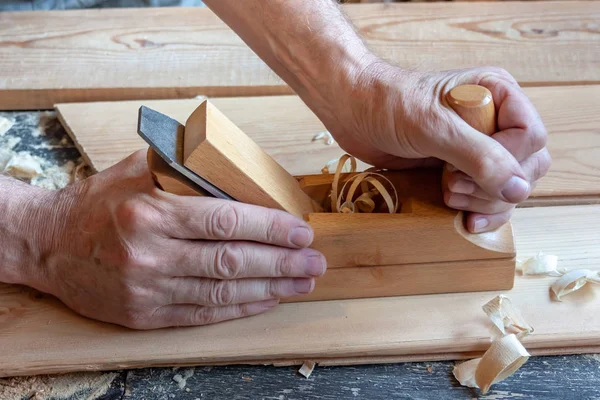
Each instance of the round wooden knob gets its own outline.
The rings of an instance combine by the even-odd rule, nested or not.
[[[451,108],[466,122],[475,129],[487,135],[490,135],[496,132],[496,121],[495,108],[491,92],[487,88],[477,85],[463,85],[453,88],[447,95],[447,100]]]

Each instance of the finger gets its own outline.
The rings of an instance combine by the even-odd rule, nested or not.
[[[451,192],[459,194],[464,194],[487,200],[493,200],[493,198],[473,181],[472,178],[460,171],[454,170],[447,173],[447,187]],[[546,148],[545,148],[531,156],[521,163],[523,170],[530,185],[533,190],[533,183],[545,176],[549,169],[551,164],[551,158]]]
[[[217,307],[261,301],[271,299],[302,295],[312,292],[315,284],[314,279],[308,278],[249,279],[231,280],[221,280],[190,278],[174,278],[165,283],[165,289],[171,294],[170,299],[172,304],[193,304]]]
[[[541,150],[546,146],[547,138],[547,132],[539,114],[529,99],[518,85],[499,76],[493,75],[481,80],[480,84],[490,90],[496,106],[498,127],[500,131],[491,136],[506,148],[520,163],[533,154]]]
[[[272,309],[279,303],[279,299],[266,300],[266,301],[220,307],[207,307],[189,304],[181,305],[173,305],[165,306],[157,310],[153,316],[154,326],[148,327],[150,329],[177,326],[192,326],[207,325],[229,320],[246,317],[263,313]]]
[[[493,139],[475,130],[455,114],[450,117],[455,123],[449,128],[450,132],[449,137],[444,137],[437,145],[436,156],[448,162],[471,177],[475,183],[494,198],[511,203],[517,203],[526,199],[530,192],[530,186],[526,179],[525,174],[517,160],[499,143]]]
[[[304,221],[283,211],[236,202],[204,197],[184,196],[170,196],[164,206],[164,217],[163,227],[164,233],[174,238],[183,239],[230,240],[246,240],[293,248],[299,248],[308,247],[313,239],[313,232],[309,225]]]
[[[487,200],[481,199],[468,195],[453,193],[447,190],[444,193],[444,201],[447,206],[454,209],[475,212],[485,214],[495,214],[507,211],[515,207],[515,205],[511,203],[507,203],[500,200]]]
[[[226,241],[190,241],[172,240],[168,245],[170,250],[163,252],[167,255],[177,255],[176,259],[166,259],[161,262],[171,266],[169,272],[174,276],[184,276],[225,280],[248,278],[305,277],[317,277],[323,275],[326,269],[326,258],[319,252],[309,248],[297,250],[250,242]]]
[[[473,179],[461,171],[455,170],[447,173],[447,182],[446,180],[447,189],[453,193],[458,194],[470,195],[471,196],[486,200],[492,200],[492,196],[479,187],[473,180]]]
[[[472,233],[479,233],[492,231],[498,228],[508,222],[514,210],[512,209],[507,211],[500,213],[488,215],[484,214],[476,213],[469,213],[467,217],[467,223],[466,223],[468,231]]]

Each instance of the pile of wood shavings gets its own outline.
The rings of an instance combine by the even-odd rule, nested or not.
[[[347,154],[345,154],[338,159],[336,167],[330,195],[331,205],[331,211],[334,213],[372,213],[376,212],[389,213],[397,213],[399,206],[399,198],[395,187],[388,178],[373,170],[368,170],[354,175],[343,184],[340,190],[340,184],[341,174],[345,171],[351,173],[355,173],[357,168],[357,163],[355,158]],[[322,170],[323,173],[329,173],[329,168],[334,167],[330,161]],[[348,170],[346,166],[348,161],[350,161],[350,166]]]
[[[38,400],[47,399],[64,399],[81,398],[94,399],[103,396],[108,390],[112,382],[119,375],[115,373],[84,372],[82,373],[73,373],[61,375],[44,375],[25,377],[19,377],[0,379],[0,399],[34,399]]]
[[[28,151],[16,151],[15,149],[21,141],[20,137],[9,134],[15,122],[5,117],[0,117],[0,173],[6,175],[16,178],[33,185],[52,190],[61,189],[78,180],[87,177],[89,173],[84,162],[80,160],[76,163],[72,161],[68,161],[63,165],[56,165],[41,157],[32,154]],[[65,138],[56,146],[45,144],[36,147],[47,149],[51,149],[55,147],[65,147],[68,145],[68,139]],[[42,135],[41,130],[32,133],[34,137]]]

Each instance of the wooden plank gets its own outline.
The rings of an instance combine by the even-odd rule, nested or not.
[[[26,109],[49,108],[60,102],[164,98],[190,98],[199,94],[218,96],[280,95],[292,92],[245,44],[208,9],[155,8],[14,13],[0,13],[0,109]],[[426,71],[492,65],[503,67],[510,71],[522,85],[563,85],[600,83],[600,56],[594,24],[600,17],[600,4],[592,1],[560,1],[556,2],[511,2],[510,7],[501,2],[469,3],[383,4],[348,5],[344,8],[374,52],[406,68]]]
[[[549,132],[548,148],[553,158],[553,164],[547,176],[541,180],[534,192],[532,201],[540,205],[545,197],[549,197],[548,203],[563,203],[561,196],[578,197],[573,201],[597,202],[600,196],[600,159],[597,155],[600,148],[600,85],[586,86],[526,88],[526,92],[539,111]],[[321,142],[311,142],[312,136],[325,129],[314,114],[295,96],[280,97],[224,98],[211,100],[220,110],[289,172],[294,175],[320,173],[320,169],[330,160],[339,157],[343,152],[336,144],[328,146]],[[102,170],[116,163],[134,151],[147,146],[137,135],[137,109],[143,104],[184,122],[202,100],[164,100],[160,101],[141,101],[57,104],[59,117],[88,163],[96,170]]]
[[[79,317],[49,296],[37,296],[31,290],[11,285],[0,285],[0,346],[3,350],[0,376],[97,369],[110,369],[156,365],[191,364],[251,363],[324,358],[341,361],[354,358],[405,357],[419,359],[445,359],[484,351],[490,343],[490,324],[480,307],[498,293],[486,292],[284,304],[264,315],[205,327],[136,331]],[[515,288],[505,293],[535,328],[535,333],[524,340],[525,347],[537,354],[580,352],[600,348],[600,318],[596,318],[600,309],[600,291],[591,285],[565,298],[563,302],[550,301],[549,286],[555,278],[527,277],[517,276]],[[561,267],[600,269],[600,206],[568,206],[518,209],[514,218],[518,257],[529,257],[540,251],[559,256]]]

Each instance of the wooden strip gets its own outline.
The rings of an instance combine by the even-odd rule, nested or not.
[[[524,89],[539,111],[549,132],[548,148],[553,158],[553,165],[547,176],[541,180],[534,192],[536,204],[542,204],[544,197],[551,197],[548,206],[562,196],[579,196],[596,196],[600,195],[600,159],[597,155],[600,148],[600,85],[594,86],[528,88]],[[289,172],[294,175],[316,174],[330,160],[338,158],[343,152],[336,144],[328,146],[321,142],[311,142],[313,135],[324,130],[323,126],[310,110],[295,96],[247,98],[224,98],[211,100],[221,111]],[[97,170],[102,170],[116,163],[134,151],[147,146],[136,134],[138,108],[143,104],[184,122],[202,100],[165,100],[161,101],[145,101],[60,104],[56,107],[61,121],[90,165]],[[358,168],[365,168],[367,164],[360,164]],[[558,101],[562,107],[555,107]]]
[[[233,198],[242,202],[286,211],[301,218],[306,214],[321,210],[319,206],[300,188],[299,182],[276,162],[259,146],[234,124],[210,102],[206,100],[197,108],[187,120],[184,135],[184,165],[191,170],[218,187]]]
[[[315,233],[315,238],[311,247],[320,251],[325,255],[331,268],[340,268],[361,266],[384,265],[473,260],[510,259],[514,258],[512,227],[508,223],[490,235],[470,235],[464,231],[462,214],[456,215],[457,211],[448,210],[448,212],[425,213],[377,214],[353,214],[313,213],[308,216],[308,221]]]
[[[332,268],[323,276],[317,279],[315,290],[307,296],[298,296],[287,299],[282,299],[282,302],[298,302],[340,299],[353,299],[425,294],[472,292],[498,290],[511,290],[514,284],[515,259],[499,259],[471,260],[450,262],[428,263],[347,268]]]
[[[324,358],[342,360],[387,357],[413,357],[417,359],[454,358],[459,354],[484,351],[490,344],[489,322],[480,307],[499,292],[468,293],[285,304],[264,315],[205,327],[136,331],[90,320],[76,315],[49,296],[36,296],[33,291],[18,286],[0,285],[0,347],[3,351],[0,376],[9,375],[96,369],[110,369],[156,365],[189,364],[250,363]],[[549,295],[549,287],[554,278],[526,277],[517,276],[515,288],[505,293],[537,330],[524,340],[525,347],[539,354],[577,352],[600,348],[600,318],[593,318],[600,312],[599,291],[592,285],[566,297],[563,302],[552,302]],[[561,267],[600,269],[600,206],[568,206],[560,207],[518,209],[513,220],[519,257],[530,257],[541,251],[559,256]]]
[[[60,102],[171,98],[190,98],[200,94],[216,96],[282,95],[292,92],[245,44],[208,9],[161,8],[157,9],[119,9],[15,13],[0,13],[0,109],[26,109],[49,108]],[[589,84],[600,83],[600,56],[594,23],[600,19],[600,4],[592,1],[511,2],[510,8],[500,2],[477,3],[378,4],[348,5],[344,8],[374,52],[406,68],[426,71],[492,65],[507,68],[524,86]]]

